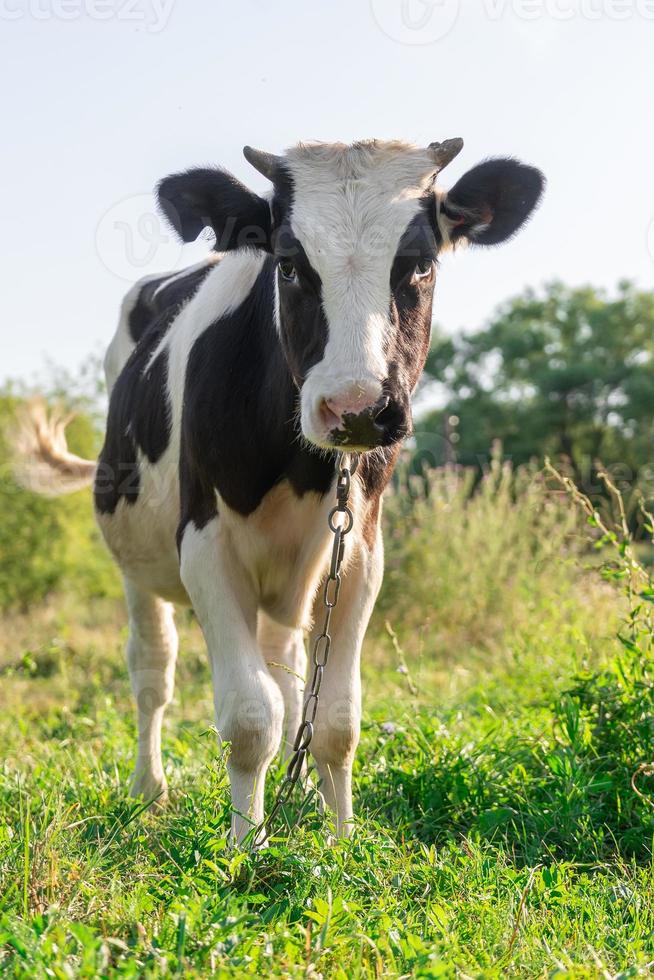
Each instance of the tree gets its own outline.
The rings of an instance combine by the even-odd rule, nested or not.
[[[456,339],[437,339],[426,365],[426,380],[445,385],[445,407],[421,418],[418,440],[427,438],[426,433],[446,433],[451,416],[456,420],[456,457],[463,464],[478,464],[495,440],[502,441],[504,454],[518,464],[546,454],[566,456],[579,484],[592,493],[597,461],[610,468],[619,482],[654,481],[654,293],[638,291],[630,282],[621,282],[613,299],[590,287],[573,289],[556,282],[538,293],[532,289],[503,305],[487,327]]]

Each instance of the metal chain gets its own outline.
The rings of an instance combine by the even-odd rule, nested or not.
[[[347,466],[340,455],[340,466],[336,486],[336,504],[330,511],[328,517],[329,528],[334,536],[329,571],[323,587],[322,599],[325,610],[322,631],[315,638],[312,653],[312,675],[304,705],[300,724],[293,745],[293,752],[288,761],[286,771],[269,814],[257,828],[253,840],[254,846],[260,846],[268,839],[271,827],[281,809],[286,803],[299,779],[312,740],[319,701],[319,694],[332,643],[330,628],[332,612],[338,601],[342,579],[341,572],[345,548],[345,537],[352,529],[354,521],[353,514],[349,506],[351,479],[357,469],[359,456],[352,453]],[[342,523],[336,523],[338,516],[343,514]]]

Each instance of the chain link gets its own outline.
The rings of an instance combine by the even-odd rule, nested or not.
[[[260,846],[269,838],[271,826],[287,801],[300,777],[313,735],[319,700],[319,694],[331,648],[332,638],[329,632],[332,612],[338,601],[342,580],[341,571],[345,550],[345,537],[352,530],[354,519],[349,503],[351,479],[357,468],[359,460],[358,454],[352,453],[347,464],[341,454],[336,488],[336,504],[328,514],[328,526],[334,537],[328,574],[324,583],[322,597],[325,610],[322,630],[315,638],[312,651],[312,675],[304,705],[300,724],[294,740],[292,754],[288,761],[286,771],[269,814],[256,829],[253,840],[254,846]]]

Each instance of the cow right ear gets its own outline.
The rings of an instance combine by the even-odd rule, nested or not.
[[[227,251],[245,247],[271,250],[271,215],[269,203],[251,191],[231,174],[218,168],[198,168],[165,177],[158,185],[156,193],[160,209],[174,229],[184,242],[194,242],[205,227],[211,227],[216,235],[215,251]]]

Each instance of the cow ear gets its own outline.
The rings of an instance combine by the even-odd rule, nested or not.
[[[445,241],[453,243],[464,238],[472,244],[491,245],[501,243],[515,234],[525,222],[539,203],[545,184],[545,178],[539,170],[509,158],[498,158],[485,161],[470,170],[441,198],[438,217],[440,229]]]
[[[184,242],[193,242],[205,227],[211,227],[216,235],[216,243],[214,247],[217,251],[226,251],[244,247],[253,247],[269,251],[271,247],[271,214],[268,202],[251,191],[225,170],[210,168],[199,168],[168,176],[157,185],[157,196],[160,209],[174,229]]]

